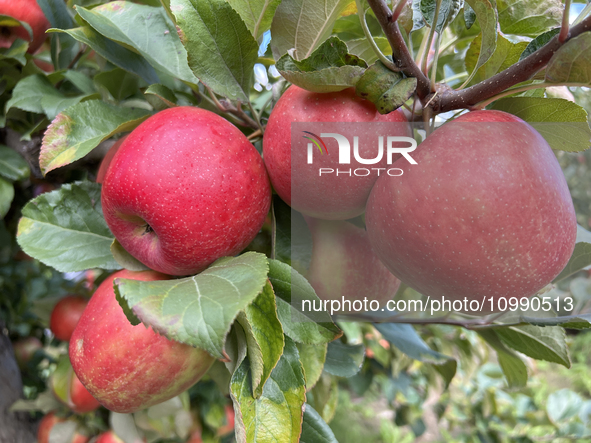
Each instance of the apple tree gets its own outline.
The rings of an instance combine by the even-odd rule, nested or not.
[[[591,437],[591,384],[583,374],[587,365],[585,329],[591,328],[591,287],[586,270],[591,264],[591,206],[588,162],[591,67],[591,5],[555,0],[144,0],[128,1],[72,0],[0,1],[0,124],[0,328],[1,378],[0,393],[0,441],[34,441],[33,422],[45,413],[37,438],[49,442],[121,441],[228,442],[479,441],[571,440]],[[363,159],[378,127],[398,128],[388,134],[413,140],[393,161],[403,174],[347,182],[298,169],[312,158],[295,149],[295,135],[321,154],[313,158],[332,168],[339,133],[357,127]],[[362,289],[381,307],[392,301],[438,309],[366,309],[353,317],[332,303],[343,297],[355,301]],[[544,380],[562,369],[569,386]],[[464,304],[446,310],[441,295]],[[360,403],[383,417],[364,418]]]

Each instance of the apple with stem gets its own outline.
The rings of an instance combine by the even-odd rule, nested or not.
[[[444,125],[425,139],[413,156],[418,164],[407,167],[401,177],[383,176],[376,182],[367,204],[366,221],[369,238],[375,252],[393,274],[410,287],[433,299],[464,300],[486,302],[481,312],[475,312],[477,304],[462,307],[463,311],[476,315],[505,309],[507,299],[530,297],[550,283],[565,267],[574,249],[577,226],[573,204],[566,181],[554,154],[545,139],[527,123],[506,112],[486,110],[470,112]]]
[[[88,301],[83,297],[75,295],[68,295],[60,300],[55,306],[52,311],[50,319],[50,328],[53,333],[59,340],[68,341],[70,338],[86,306]]]
[[[264,222],[270,207],[271,195],[270,184],[260,155],[249,141],[237,128],[221,117],[209,111],[192,107],[177,107],[162,111],[149,118],[129,134],[115,155],[105,176],[102,191],[102,208],[108,225],[116,238],[131,255],[150,268],[169,275],[192,275],[203,270],[219,258],[236,254],[245,248],[257,234]]]
[[[214,361],[213,357],[203,350],[168,339],[142,324],[134,326],[129,322],[117,300],[113,288],[114,280],[118,278],[145,281],[163,280],[167,277],[152,271],[134,272],[124,270],[111,275],[101,283],[88,304],[70,340],[69,354],[74,371],[87,390],[106,408],[116,412],[125,413],[133,412],[160,403],[177,395],[190,387],[205,374]]]
[[[375,164],[361,163],[352,152],[349,164],[339,164],[340,156],[337,140],[332,137],[321,137],[321,133],[339,133],[348,139],[352,150],[354,150],[354,137],[358,137],[358,153],[362,159],[368,160],[377,158],[379,135],[412,137],[412,131],[405,116],[398,110],[382,116],[372,103],[357,96],[353,88],[331,93],[313,93],[292,85],[280,98],[271,113],[263,140],[263,156],[273,187],[282,199],[294,209],[316,218],[345,220],[362,214],[371,189],[381,171],[388,168],[386,154]],[[376,126],[368,123],[388,123],[381,127],[385,134],[377,134]],[[301,126],[302,132],[292,127],[292,123],[310,123]],[[315,150],[310,152],[307,145]],[[313,157],[312,165],[309,157]]]
[[[33,36],[32,42],[28,31],[22,26],[0,26],[0,48],[9,48],[18,37],[30,43],[27,52],[34,53],[43,43],[46,37],[45,32],[50,28],[50,24],[36,0],[0,0],[0,15],[10,16],[20,21],[28,24],[32,28]]]

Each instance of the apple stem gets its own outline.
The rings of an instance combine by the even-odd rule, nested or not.
[[[569,31],[569,18],[570,6],[571,0],[565,0],[565,4],[564,9],[562,23],[560,32],[558,36],[558,40],[560,43],[564,43],[568,37]]]

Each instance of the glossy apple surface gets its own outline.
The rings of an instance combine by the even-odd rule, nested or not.
[[[307,222],[312,234],[313,247],[309,270],[307,277],[319,297],[323,300],[345,300],[353,302],[357,300],[363,301],[366,297],[369,302],[376,299],[381,307],[389,300],[393,298],[400,285],[400,281],[387,269],[374,253],[365,230],[346,221],[331,221],[307,218]],[[346,314],[354,314],[354,311],[342,310]]]
[[[63,298],[57,303],[52,311],[50,319],[50,328],[54,335],[59,339],[65,341],[69,340],[87,304],[88,300],[83,297],[74,295],[70,295]]]
[[[271,196],[270,185],[261,157],[254,147],[238,129],[214,113],[193,107],[178,107],[162,111],[145,121],[128,136],[113,159],[104,180],[102,191],[102,208],[109,227],[122,246],[136,258],[152,269],[170,275],[188,275],[200,272],[219,258],[236,254],[246,247],[259,231],[269,210]]]
[[[348,137],[353,150],[353,136],[359,136],[359,152],[364,159],[375,158],[378,150],[378,135],[412,136],[412,132],[404,115],[398,111],[381,116],[372,103],[357,96],[353,88],[331,93],[313,93],[292,85],[282,96],[272,110],[263,140],[263,156],[273,187],[282,199],[293,208],[309,216],[325,219],[349,219],[363,213],[368,196],[378,176],[376,170],[366,176],[327,174],[319,176],[319,168],[344,170],[363,168],[388,168],[386,154],[380,163],[371,165],[359,163],[351,153],[351,164],[340,166],[337,140],[323,136],[327,152],[322,155],[315,151],[312,164],[307,163],[307,140],[304,133],[292,133],[292,122],[307,122],[311,124],[306,130],[317,134],[336,132]],[[376,127],[371,125],[355,126],[339,124],[344,122],[349,123],[389,122],[387,134],[376,134]],[[317,122],[324,122],[321,131]]]
[[[28,53],[34,53],[42,45],[46,37],[45,33],[48,28],[49,30],[50,24],[39,6],[36,0],[0,0],[0,14],[10,16],[22,22],[28,23],[33,32],[33,41],[30,41],[30,36],[27,30],[23,26],[11,27],[0,27],[0,47],[5,48],[9,48],[17,37],[29,42]]]
[[[577,228],[572,200],[565,179],[555,156],[548,144],[531,126],[511,114],[498,111],[475,111],[464,115],[438,129],[421,144],[413,156],[418,164],[407,168],[402,177],[381,177],[373,188],[367,205],[366,220],[369,237],[375,252],[391,271],[405,283],[426,296],[456,300],[488,299],[494,297],[493,310],[488,303],[482,312],[498,310],[498,298],[529,297],[551,282],[565,266],[573,252]],[[478,314],[469,308],[468,313]]]
[[[78,413],[87,413],[95,410],[101,405],[89,392],[80,381],[73,371],[70,386],[70,400],[74,411]]]
[[[113,158],[119,149],[119,148],[127,136],[124,136],[115,142],[107,152],[104,157],[97,172],[96,183],[103,183],[106,173]]]
[[[167,339],[141,324],[134,326],[127,319],[116,299],[112,283],[116,278],[149,281],[165,279],[163,275],[150,271],[141,272],[119,271],[103,281],[91,299],[71,338],[69,351],[71,363],[79,379],[92,395],[106,408],[116,412],[127,413],[136,411],[170,399],[187,389],[205,374],[215,359],[202,350]]]

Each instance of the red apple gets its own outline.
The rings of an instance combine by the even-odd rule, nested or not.
[[[557,159],[546,141],[529,125],[513,115],[498,111],[475,111],[464,115],[438,129],[423,142],[413,156],[418,164],[405,167],[403,176],[397,177],[382,176],[376,183],[369,198],[366,215],[367,231],[375,252],[391,271],[410,287],[433,299],[464,300],[486,300],[482,313],[505,309],[499,299],[530,297],[551,282],[565,266],[573,252],[577,228],[572,199]],[[475,315],[476,303],[464,310]]]
[[[311,261],[307,277],[320,299],[325,300],[349,301],[353,306],[338,310],[346,314],[354,314],[355,307],[360,305],[354,301],[362,301],[367,298],[367,306],[360,311],[364,313],[374,299],[382,308],[386,302],[394,297],[401,282],[393,275],[389,271],[374,254],[365,230],[345,221],[331,221],[306,218],[312,234],[313,245]]]
[[[115,155],[119,149],[119,148],[127,136],[124,136],[115,142],[112,146],[107,152],[102,161],[98,170],[96,179],[96,183],[103,183],[105,175],[112,160]]]
[[[14,352],[15,354],[16,360],[20,368],[23,369],[31,359],[35,353],[37,351],[43,348],[41,341],[36,337],[31,336],[19,340],[13,343]]]
[[[351,154],[350,164],[339,164],[339,153],[337,141],[329,137],[322,137],[326,147],[324,154],[315,151],[312,164],[308,164],[308,136],[312,137],[321,133],[339,133],[347,137],[353,151],[355,135],[359,137],[359,153],[363,159],[376,158],[378,150],[378,135],[403,136],[412,137],[412,132],[404,115],[398,111],[381,116],[372,103],[355,95],[354,88],[332,93],[313,93],[292,85],[279,100],[271,113],[263,141],[263,156],[273,187],[282,199],[293,208],[309,216],[325,219],[348,219],[363,213],[367,199],[379,172],[370,168],[388,168],[386,155],[376,164],[362,164]],[[387,134],[376,134],[377,128],[369,122],[388,122]],[[347,175],[346,171],[364,169],[370,173],[365,176]],[[301,126],[308,134],[291,127],[294,122],[309,122],[309,126]],[[345,172],[320,175],[320,167]],[[362,122],[368,125],[346,125],[352,122]]]
[[[61,423],[66,421],[65,419],[58,417],[52,412],[50,412],[42,418],[39,424],[37,435],[38,443],[49,443],[49,437],[52,429],[57,423]],[[76,431],[74,435],[70,441],[62,443],[86,443],[90,438]]]
[[[84,297],[73,295],[68,295],[60,300],[55,306],[51,314],[50,321],[50,328],[54,335],[59,339],[65,341],[69,340],[88,302]]]
[[[122,439],[121,439],[116,435],[114,431],[111,430],[100,434],[96,440],[95,443],[124,443]]]
[[[56,368],[48,380],[48,385],[56,398],[62,403],[76,413],[83,413],[90,412],[98,408],[101,405],[91,395],[82,384],[74,372],[69,360],[67,356],[61,356]]]
[[[28,52],[33,53],[42,45],[46,37],[45,33],[48,28],[49,30],[50,24],[39,6],[36,0],[0,0],[0,14],[10,16],[22,22],[28,23],[33,32],[33,40],[31,43],[29,33],[23,26],[11,27],[6,26],[0,27],[0,47],[5,48],[10,47],[16,38],[20,38],[29,42]]]
[[[82,383],[101,404],[112,411],[124,413],[133,412],[170,399],[187,389],[203,376],[214,362],[214,358],[202,350],[167,339],[142,324],[132,326],[117,301],[113,287],[114,279],[119,278],[146,281],[161,280],[167,277],[152,271],[134,272],[124,270],[109,276],[98,288],[91,299],[71,338],[69,352],[73,368]]]
[[[80,381],[74,372],[72,372],[70,387],[70,399],[73,411],[77,413],[87,413],[95,410],[101,405],[88,391]]]
[[[107,224],[122,246],[136,258],[150,268],[169,275],[188,275],[200,272],[220,257],[236,255],[251,242],[262,226],[270,206],[271,195],[270,186],[262,160],[255,148],[239,130],[221,117],[209,111],[191,107],[176,107],[159,112],[144,122],[128,136],[113,159],[105,177],[102,190],[102,206]]]

